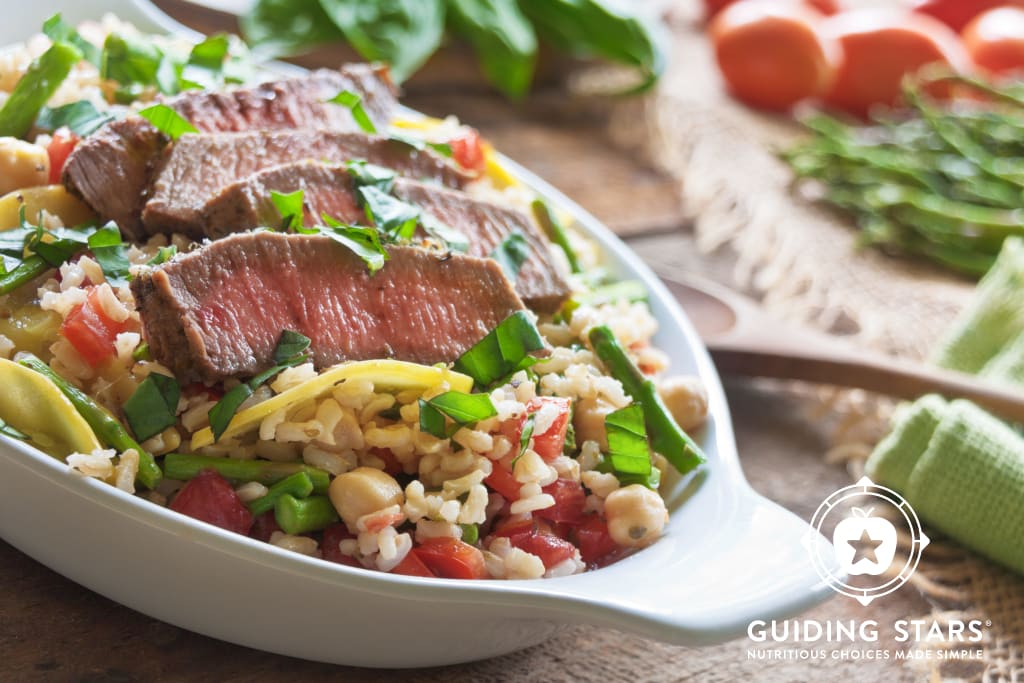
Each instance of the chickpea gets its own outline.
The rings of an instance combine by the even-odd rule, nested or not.
[[[658,386],[658,391],[662,399],[680,427],[686,432],[697,428],[705,422],[708,411],[708,398],[706,390],[699,378],[692,376],[675,376],[664,379]]]
[[[355,529],[358,518],[396,504],[400,505],[404,503],[404,497],[402,489],[396,480],[388,474],[380,470],[368,467],[360,467],[336,477],[331,483],[328,493],[333,505],[341,518],[350,528]]]
[[[614,406],[602,399],[596,397],[577,399],[574,410],[573,423],[577,443],[581,444],[585,441],[594,441],[598,443],[602,451],[608,451],[608,445],[605,427],[605,419],[607,415],[615,410]]]
[[[615,542],[622,546],[641,548],[650,545],[659,538],[664,527],[668,520],[668,513],[663,500],[658,493],[636,483],[614,491],[604,500],[604,510],[610,535]]]
[[[13,191],[47,184],[49,177],[49,156],[45,148],[12,137],[0,137],[0,196]]]

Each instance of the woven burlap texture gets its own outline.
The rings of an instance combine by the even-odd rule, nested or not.
[[[775,316],[847,336],[863,346],[914,359],[924,358],[970,297],[974,284],[925,264],[858,247],[857,235],[847,218],[794,193],[790,173],[775,153],[803,133],[791,118],[767,116],[751,111],[729,99],[720,83],[705,36],[686,11],[674,16],[675,54],[658,93],[641,102],[620,106],[611,129],[622,145],[645,145],[651,160],[678,180],[682,203],[692,219],[699,246],[706,252],[726,250],[734,260],[731,285],[758,297]],[[913,581],[934,607],[933,617],[979,619],[992,623],[985,644],[985,670],[978,680],[1024,681],[1024,580],[952,543],[939,540],[928,552]],[[884,432],[892,404],[853,392],[820,391],[816,410],[840,415],[830,458],[848,461],[852,475],[859,478],[870,444]],[[937,667],[932,668],[932,680],[942,678]]]

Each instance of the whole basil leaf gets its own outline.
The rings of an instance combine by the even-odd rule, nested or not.
[[[402,82],[418,69],[438,48],[444,33],[445,11],[444,0],[379,0],[373,3],[362,0],[318,0],[324,12],[342,32],[349,44],[367,60],[387,62],[391,67],[391,75],[396,82]]]
[[[510,98],[521,98],[528,90],[532,79],[537,51],[537,38],[531,23],[523,14],[515,0],[450,0],[448,5],[450,21],[455,31],[471,43],[481,62],[482,71],[489,81]]]
[[[240,16],[240,26],[247,42],[259,57],[269,58],[295,55],[307,52],[321,44],[342,40],[344,36],[323,10],[318,0],[256,0],[250,11]]]

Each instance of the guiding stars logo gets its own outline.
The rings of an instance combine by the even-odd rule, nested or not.
[[[836,592],[855,598],[864,605],[901,587],[912,575],[929,540],[922,530],[919,519],[910,504],[897,492],[874,483],[866,476],[856,483],[836,491],[821,504],[815,513],[804,541],[819,576]],[[896,552],[901,534],[911,542],[906,556],[896,567]],[[830,545],[825,540],[829,528],[833,528]]]

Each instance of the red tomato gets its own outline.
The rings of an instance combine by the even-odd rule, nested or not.
[[[448,141],[452,151],[452,158],[463,168],[480,174],[485,170],[486,162],[480,135],[475,129],[470,128],[464,133]]]
[[[519,535],[525,535],[531,533],[537,529],[534,518],[527,517],[523,518],[506,519],[497,523],[491,533],[492,537],[511,537]]]
[[[973,19],[982,13],[1000,6],[1024,6],[1024,1],[1020,0],[918,0],[912,7],[914,11],[928,15],[944,23],[955,31],[960,32]]]
[[[970,22],[963,31],[962,38],[968,54],[975,65],[993,73],[1002,74],[1024,69],[1024,9],[1013,7],[1001,7],[983,13]]]
[[[414,576],[434,578],[435,574],[430,570],[416,554],[410,551],[402,561],[392,569],[390,573],[410,576]]]
[[[576,540],[583,561],[587,563],[597,563],[610,554],[619,549],[618,544],[611,538],[606,521],[597,514],[592,514],[576,530]]]
[[[492,473],[484,479],[484,483],[492,489],[503,496],[506,500],[511,502],[519,499],[521,484],[516,480],[513,474],[502,461],[493,463]]]
[[[268,542],[272,534],[276,531],[281,531],[280,527],[277,523],[275,515],[272,509],[254,518],[254,522],[249,534],[253,538],[264,542]]]
[[[423,564],[436,575],[443,578],[466,579],[485,579],[489,577],[482,553],[478,548],[453,538],[430,538],[411,550]]]
[[[229,482],[213,469],[204,469],[184,485],[170,504],[171,509],[183,514],[233,532],[248,535],[253,524],[253,517],[241,501]]]
[[[801,4],[815,9],[825,15],[830,16],[839,13],[842,8],[839,0],[788,0],[790,2],[794,4]],[[736,3],[741,0],[705,0],[704,4],[705,8],[705,17],[708,21],[727,7]],[[787,0],[763,0],[778,4]]]
[[[354,558],[341,552],[339,546],[340,542],[347,539],[355,538],[355,536],[349,532],[345,524],[339,522],[326,527],[323,532],[321,546],[322,558],[328,561],[355,567],[361,567],[360,563]]]
[[[826,88],[831,76],[834,48],[818,31],[824,15],[800,5],[751,0],[737,3],[727,8],[712,21],[709,31],[719,69],[732,94],[749,105],[770,110],[786,111],[801,100],[817,95]]]
[[[50,165],[49,176],[49,184],[59,183],[64,165],[68,157],[78,143],[80,138],[66,127],[62,127],[53,133],[50,143],[47,148]]]
[[[551,495],[555,500],[555,506],[534,512],[539,517],[558,523],[578,524],[583,518],[586,495],[581,484],[575,481],[560,478],[551,484],[542,488],[543,492]]]
[[[540,558],[547,570],[574,556],[577,548],[571,543],[556,536],[535,531],[528,534],[520,534],[509,537],[509,541],[512,545]]]
[[[965,70],[968,61],[957,36],[951,29],[933,18],[901,10],[871,9],[844,13],[826,20],[823,26],[824,35],[840,44],[842,55],[830,88],[824,99],[828,105],[858,116],[866,116],[873,105],[896,105],[900,100],[902,79],[928,64],[944,63],[956,70]]]
[[[544,405],[554,405],[559,412],[549,428],[543,434],[533,433],[533,450],[545,461],[550,462],[562,455],[566,438],[571,410],[571,399],[556,397],[536,397],[526,404],[526,413],[515,420],[509,420],[501,426],[502,433],[512,442],[513,448],[518,453],[522,432],[529,415],[537,413]]]
[[[62,323],[60,332],[74,347],[82,358],[93,366],[116,354],[115,341],[117,335],[127,330],[128,326],[127,321],[117,322],[107,316],[99,300],[99,287],[93,287],[89,291],[85,302],[72,309]]]

